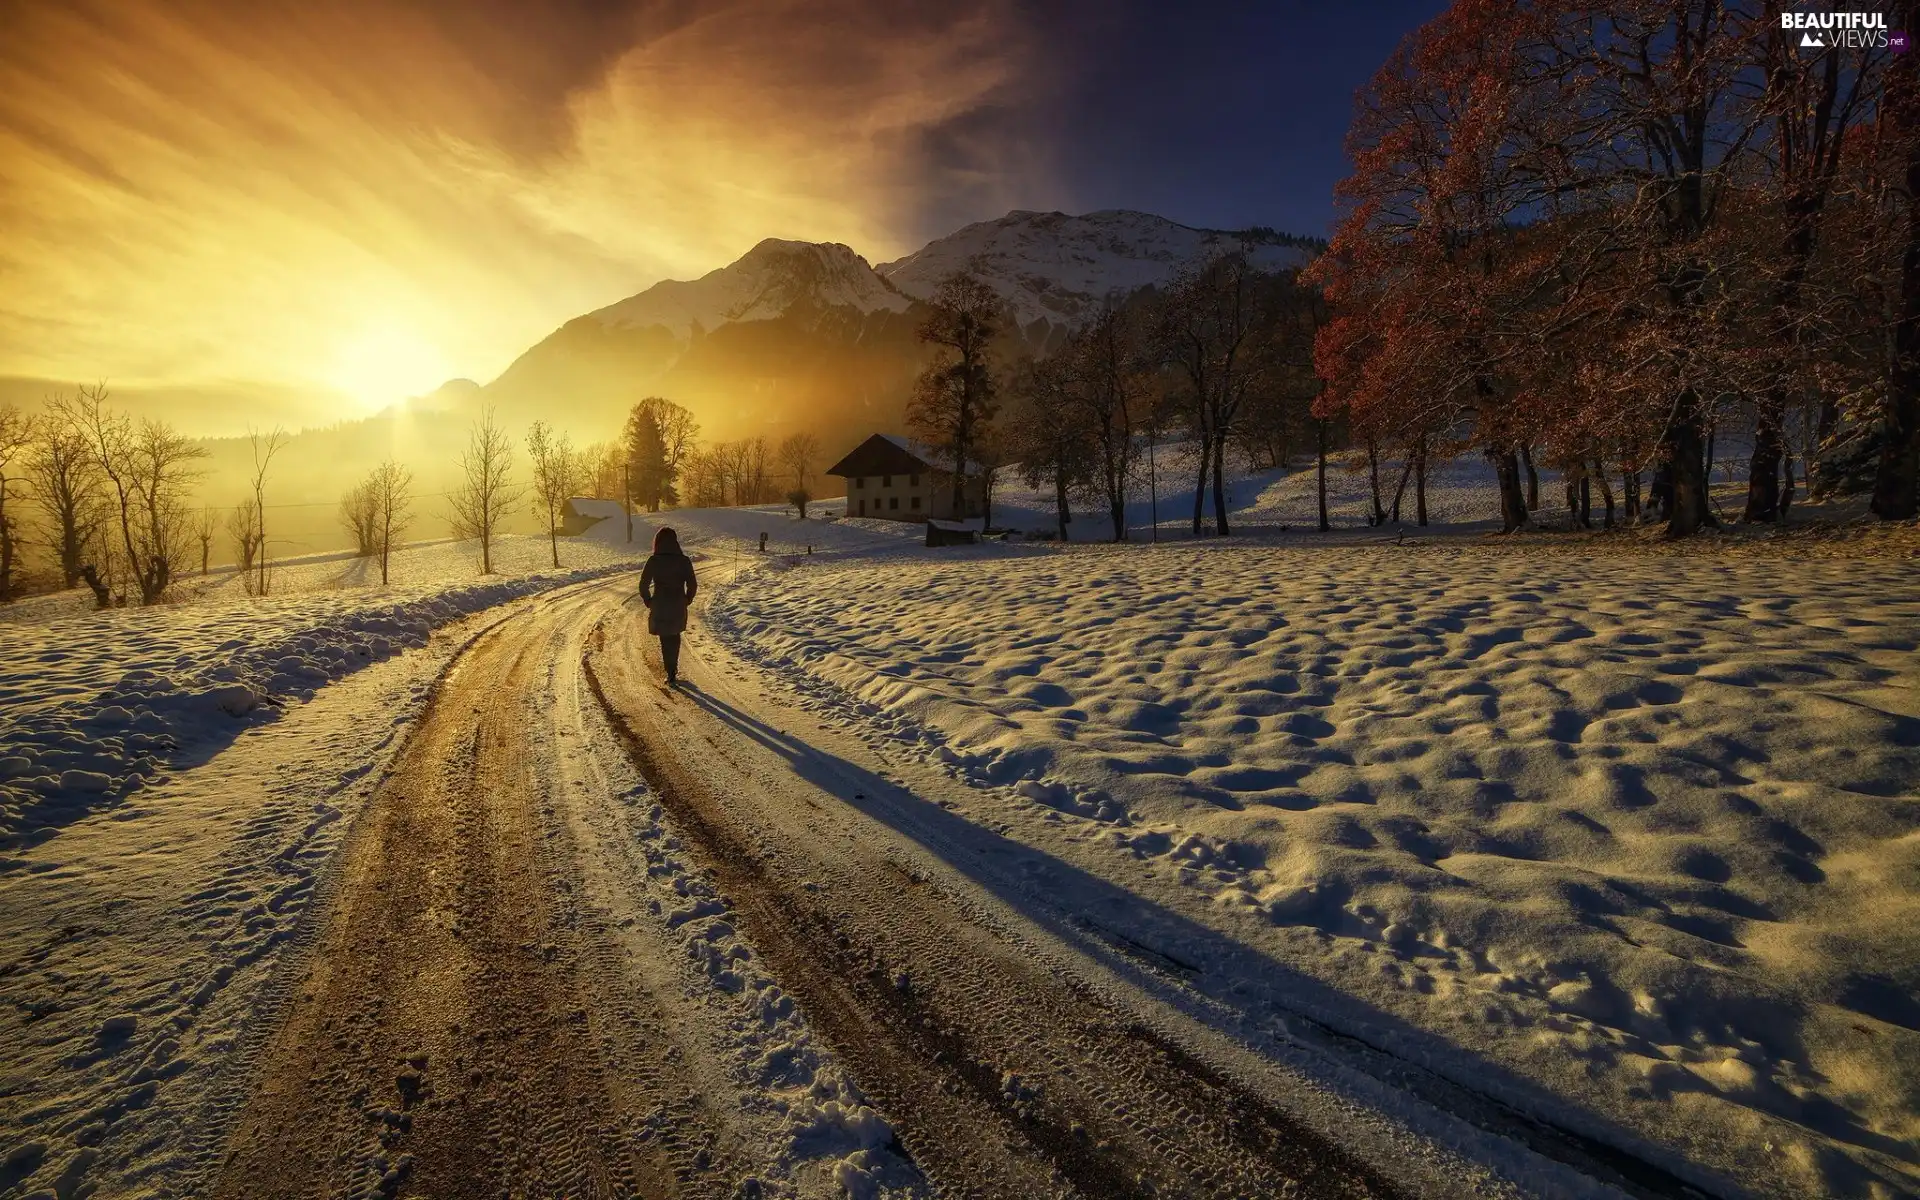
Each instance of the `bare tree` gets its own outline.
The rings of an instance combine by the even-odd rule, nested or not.
[[[567,434],[555,434],[547,423],[537,420],[528,431],[527,446],[532,464],[534,513],[543,518],[549,536],[552,565],[558,569],[558,530],[563,523],[566,504],[579,490],[586,474]]]
[[[29,488],[44,517],[46,543],[58,562],[64,587],[71,588],[80,584],[89,549],[105,517],[102,477],[72,398],[57,395],[50,400],[40,422],[28,473]]]
[[[24,483],[20,468],[29,447],[33,442],[37,423],[11,403],[0,405],[0,602],[12,599],[15,588],[16,559],[21,542],[22,525],[18,506],[9,503]]]
[[[1130,476],[1139,452],[1134,428],[1146,403],[1145,340],[1138,321],[1122,307],[1110,304],[1074,339],[1068,350],[1070,387],[1064,399],[1075,409],[1075,424],[1085,432],[1095,454],[1100,491],[1108,506],[1114,542],[1127,539],[1126,502]]]
[[[511,481],[511,444],[490,408],[472,428],[468,447],[461,458],[463,476],[450,496],[454,537],[479,540],[483,573],[491,573],[491,544],[503,519],[524,492]]]
[[[248,497],[229,512],[226,521],[226,530],[234,545],[236,568],[248,593],[252,594],[254,583],[253,569],[258,555],[258,523],[254,502]]]
[[[737,506],[753,503],[753,490],[755,486],[755,457],[752,439],[715,444],[712,449],[719,484],[720,504]]]
[[[1182,274],[1170,288],[1161,307],[1158,335],[1161,358],[1184,378],[1188,422],[1197,444],[1194,459],[1197,468],[1192,527],[1196,537],[1201,531],[1210,474],[1216,534],[1229,534],[1224,476],[1225,447],[1244,399],[1259,383],[1260,367],[1268,365],[1259,331],[1273,316],[1278,281],[1254,268],[1245,253],[1235,251]]]
[[[1019,459],[1022,478],[1030,488],[1050,482],[1055,500],[1057,535],[1062,542],[1068,540],[1072,497],[1085,490],[1091,479],[1093,449],[1072,398],[1071,366],[1064,358],[1022,362],[1015,370],[1010,388],[1014,403],[1007,427],[1008,450]]]
[[[770,502],[774,497],[773,485],[771,476],[769,447],[764,437],[757,436],[742,442],[742,469],[745,483],[743,503],[760,504]]]
[[[698,508],[724,506],[726,498],[726,473],[719,447],[695,449],[687,455],[683,467],[684,502],[689,506]]]
[[[369,477],[366,484],[374,496],[377,512],[378,548],[381,565],[381,579],[383,587],[387,584],[391,551],[397,538],[403,535],[411,520],[412,477],[410,472],[390,458],[376,468]]]
[[[81,388],[77,404],[83,427],[113,503],[121,548],[144,605],[158,603],[191,553],[191,511],[185,503],[185,493],[201,474],[195,463],[207,453],[164,422],[150,418],[135,424],[129,417],[106,407],[107,390],[103,384]]]
[[[820,443],[813,434],[803,432],[791,435],[781,442],[777,451],[777,459],[792,477],[794,490],[805,493],[808,488],[808,480],[813,464],[820,456]]]
[[[371,557],[378,552],[378,531],[379,519],[378,498],[370,476],[346,491],[340,500],[339,517],[342,526],[353,539],[357,556]]]
[[[276,426],[269,434],[249,430],[249,438],[253,463],[251,486],[257,514],[259,541],[256,595],[266,595],[269,590],[269,544],[264,523],[267,506],[265,498],[266,477],[272,460],[288,439],[283,428]]]
[[[967,272],[957,272],[940,283],[930,300],[932,311],[917,332],[920,340],[940,348],[941,352],[920,376],[907,411],[909,425],[952,456],[951,510],[956,518],[964,515],[967,468],[976,455],[976,443],[994,414],[994,383],[989,361],[989,347],[1003,325],[1003,307],[997,295],[983,282]]]
[[[218,531],[218,513],[210,507],[203,507],[197,511],[194,524],[194,536],[199,546],[200,554],[200,575],[203,579],[209,573],[212,546]]]

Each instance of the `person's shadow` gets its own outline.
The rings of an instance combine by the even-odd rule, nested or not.
[[[686,697],[735,731],[783,757],[799,777],[915,841],[1038,925],[1095,958],[1149,994],[1218,1028],[1223,1009],[1237,1038],[1279,1061],[1330,1060],[1342,1067],[1361,1104],[1410,1092],[1447,1113],[1638,1196],[1661,1197],[1746,1194],[1732,1181],[1453,1042],[1312,978],[1237,940],[1045,852],[974,823],[863,767],[794,739],[683,680]],[[1910,1163],[1915,1148],[1860,1127],[1849,1112],[1831,1104],[1825,1133]]]

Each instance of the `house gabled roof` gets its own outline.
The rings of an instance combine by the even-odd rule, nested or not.
[[[912,439],[888,434],[874,434],[856,447],[837,463],[827,469],[826,474],[843,478],[939,472],[951,471],[950,455]],[[970,461],[966,464],[968,473],[977,473],[980,469],[977,464]]]

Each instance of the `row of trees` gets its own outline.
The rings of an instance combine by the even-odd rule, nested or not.
[[[985,472],[989,511],[992,477],[1004,463],[1018,463],[1027,485],[1051,489],[1063,539],[1075,501],[1105,506],[1117,541],[1127,538],[1126,503],[1138,491],[1140,470],[1156,471],[1158,443],[1177,435],[1192,476],[1192,529],[1202,534],[1210,500],[1213,533],[1230,533],[1226,479],[1229,453],[1237,449],[1254,467],[1287,463],[1310,428],[1324,453],[1327,432],[1310,412],[1318,386],[1312,371],[1312,340],[1325,319],[1324,302],[1290,270],[1262,270],[1243,246],[1182,272],[1169,286],[1111,298],[1088,323],[1045,357],[1030,355],[1005,336],[1011,323],[997,294],[964,272],[942,282],[919,333],[935,352],[917,382],[906,416],[913,430],[949,457],[955,512],[962,511],[962,480]]]
[[[700,507],[764,504],[785,500],[805,515],[821,447],[812,433],[796,433],[775,444],[762,437],[702,444],[699,426],[689,410],[661,397],[648,397],[633,405],[618,439],[587,448],[582,485],[596,497],[623,501],[628,507],[655,512],[676,505]]]
[[[1805,48],[1778,1],[1634,0],[1602,6],[1557,0],[1460,0],[1404,43],[1363,93],[1348,144],[1357,169],[1339,189],[1347,210],[1329,252],[1312,269],[1334,312],[1316,340],[1315,365],[1327,388],[1317,411],[1347,417],[1356,438],[1411,458],[1475,448],[1495,462],[1506,528],[1526,524],[1533,453],[1612,494],[1609,476],[1620,479],[1629,515],[1641,506],[1641,472],[1654,473],[1646,497],[1679,536],[1717,522],[1708,494],[1708,445],[1718,427],[1752,434],[1744,520],[1778,521],[1794,495],[1793,431],[1816,491],[1840,486],[1848,453],[1866,453],[1875,511],[1887,519],[1915,516],[1920,445],[1920,59],[1892,53],[1872,30]],[[1891,28],[1920,26],[1920,5],[1903,0]]]
[[[235,567],[250,595],[267,595],[273,576],[268,548],[268,483],[273,462],[290,440],[283,430],[252,434],[246,490],[239,503],[225,510],[194,503],[194,493],[206,476],[207,449],[158,418],[136,419],[112,406],[104,384],[51,398],[42,411],[30,414],[10,405],[0,406],[0,602],[21,594],[26,550],[42,551],[55,581],[67,588],[87,584],[100,607],[158,603],[195,565],[204,576],[223,533],[231,548]],[[549,537],[552,563],[559,566],[558,540],[568,499],[589,489],[596,464],[543,421],[534,423],[524,439],[531,469],[528,485],[517,482],[512,441],[489,411],[473,427],[455,486],[446,495],[452,533],[479,543],[482,571],[491,571],[494,539],[517,505],[530,495],[534,514]],[[389,580],[391,554],[415,520],[414,478],[409,468],[388,459],[348,490],[339,501],[339,519],[360,555],[379,558],[382,584]]]
[[[143,603],[156,603],[176,578],[190,570],[197,544],[197,511],[189,503],[190,492],[201,477],[205,450],[161,420],[136,420],[108,406],[105,386],[90,386],[51,400],[43,413],[27,414],[11,406],[0,407],[0,601],[17,595],[23,551],[32,544],[46,549],[65,587],[87,583],[103,605],[127,588]]]

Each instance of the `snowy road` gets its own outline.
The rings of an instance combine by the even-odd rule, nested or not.
[[[1393,1122],[1348,1106],[1150,995],[1033,919],[1055,871],[1072,870],[965,821],[959,800],[902,778],[859,746],[762,694],[748,668],[706,644],[690,655],[686,693],[663,692],[625,579],[566,589],[521,605],[462,654],[347,840],[322,930],[294,971],[288,1005],[205,1190],[214,1195],[1005,1196],[1500,1194],[1509,1190]],[[1124,963],[1177,977],[1177,955],[1115,936]]]

